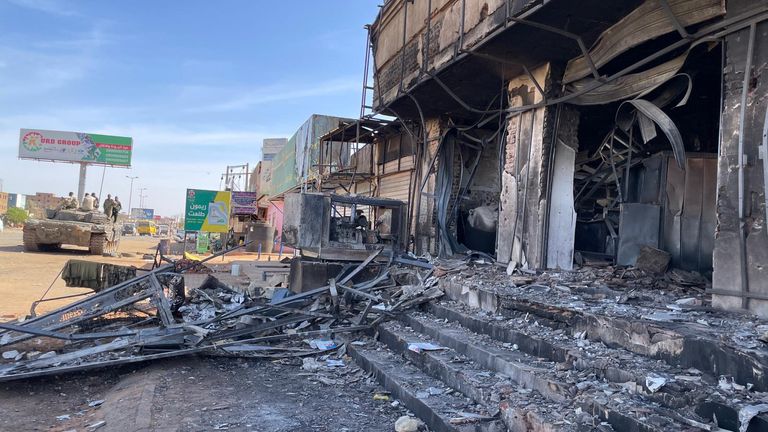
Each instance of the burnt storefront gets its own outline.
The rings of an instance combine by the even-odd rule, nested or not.
[[[765,316],[768,296],[765,182],[763,154],[766,99],[768,1],[658,0],[612,2],[428,0],[386,1],[370,30],[372,83],[369,102],[374,114],[388,116],[412,137],[413,166],[408,187],[410,250],[417,254],[448,256],[472,250],[487,253],[511,271],[515,269],[571,269],[575,265],[600,262],[632,267],[640,255],[651,251],[673,268],[697,272],[712,280],[712,305],[728,308],[747,308]]]

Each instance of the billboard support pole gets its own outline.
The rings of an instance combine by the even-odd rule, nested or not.
[[[80,166],[79,175],[78,190],[77,195],[79,203],[82,202],[85,192],[85,183],[86,179],[87,163],[81,161]]]

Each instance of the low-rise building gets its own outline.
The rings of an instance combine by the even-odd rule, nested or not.
[[[8,204],[8,208],[15,207],[26,209],[26,195],[21,194],[17,193],[9,193],[7,202]]]
[[[43,217],[46,209],[55,209],[60,203],[62,199],[54,194],[37,192],[36,194],[27,196],[26,201],[26,207],[31,217]]]
[[[4,215],[7,211],[9,206],[8,204],[9,194],[6,192],[0,192],[0,215]]]

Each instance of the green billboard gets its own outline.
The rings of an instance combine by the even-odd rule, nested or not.
[[[189,231],[212,232],[224,233],[228,231],[231,205],[231,192],[227,191],[218,191],[194,189],[187,189],[186,197],[184,230]]]

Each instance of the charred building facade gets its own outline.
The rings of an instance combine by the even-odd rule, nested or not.
[[[484,251],[510,268],[571,269],[574,262],[605,260],[621,265],[634,265],[644,246],[667,256],[672,267],[699,272],[712,278],[712,305],[728,309],[748,309],[768,317],[768,237],[766,233],[766,109],[768,105],[768,0],[624,0],[615,2],[542,0],[388,0],[369,29],[371,81],[364,83],[363,120],[346,128],[357,132],[349,141],[361,141],[360,125],[375,150],[368,157],[380,166],[369,169],[367,194],[407,200],[409,247],[415,254],[450,255],[468,250]],[[380,169],[397,160],[396,181],[387,182]],[[394,120],[375,124],[382,115]]]

